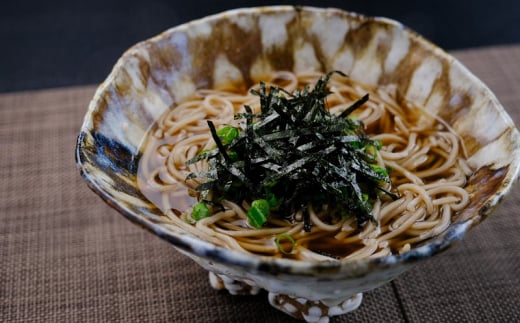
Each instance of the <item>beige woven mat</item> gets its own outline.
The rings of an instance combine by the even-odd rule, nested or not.
[[[212,290],[207,282],[207,273],[163,241],[135,226],[104,204],[84,183],[75,167],[74,156],[75,141],[94,86],[0,94],[0,322],[284,322],[292,320],[268,306],[266,294],[248,297],[238,297]],[[453,249],[420,265],[394,282],[374,291],[365,293],[362,306],[356,312],[331,320],[338,322],[520,322],[520,191],[518,186],[496,212]],[[520,125],[520,46],[455,52],[457,56],[491,87],[516,122]]]

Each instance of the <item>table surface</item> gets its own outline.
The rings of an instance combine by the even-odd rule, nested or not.
[[[87,188],[75,166],[74,156],[75,140],[88,104],[95,90],[95,85],[0,94],[0,322],[106,322],[110,321],[141,322],[187,321],[212,322],[291,322],[290,318],[269,306],[265,291],[256,296],[233,296],[211,289],[207,281],[207,273],[164,241],[132,224],[107,205]],[[337,322],[520,322],[520,191],[517,185],[496,212],[453,248],[421,264],[392,282],[378,289],[365,293],[361,307],[354,312],[331,320]],[[516,123],[520,125],[520,45],[452,52],[492,89]]]

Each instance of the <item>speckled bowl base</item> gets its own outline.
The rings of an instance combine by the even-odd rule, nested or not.
[[[358,293],[351,296],[334,297],[318,300],[309,300],[305,298],[296,296],[271,292],[268,291],[268,303],[276,309],[285,313],[297,319],[312,322],[327,323],[331,317],[345,314],[355,310],[361,305],[362,299],[362,293]],[[256,285],[254,281],[238,280],[223,274],[219,274],[209,270],[209,282],[212,288],[216,290],[225,290],[232,295],[258,295],[262,288]]]
[[[313,301],[300,297],[270,292],[268,294],[268,300],[271,306],[297,319],[309,322],[317,322],[324,323],[328,322],[330,317],[341,315],[355,310],[361,305],[362,299],[362,292],[351,296],[336,298],[331,298]],[[217,290],[226,290],[233,295],[256,295],[262,290],[251,281],[244,281],[236,280],[225,275],[215,273],[209,270],[209,281],[211,286]]]
[[[318,301],[312,301],[301,298],[273,293],[268,294],[269,303],[277,309],[298,319],[308,322],[315,322],[324,323],[329,322],[329,318],[331,317],[345,314],[355,310],[361,305],[362,299],[362,292],[346,298],[329,299]]]

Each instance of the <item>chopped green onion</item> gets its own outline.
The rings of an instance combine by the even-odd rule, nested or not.
[[[389,172],[388,171],[388,170],[378,165],[371,165],[372,169],[378,174],[384,177],[387,177]]]
[[[269,191],[266,195],[266,199],[268,203],[271,208],[275,208],[279,206],[281,204],[281,200],[276,197],[273,193]]]
[[[270,213],[270,209],[269,202],[264,199],[259,199],[252,202],[251,207],[248,211],[247,216],[248,214],[249,223],[256,228],[262,227],[265,223]]]
[[[377,158],[378,153],[377,146],[375,145],[366,145],[365,148],[366,153],[370,155],[374,160]]]
[[[235,161],[239,160],[239,156],[238,156],[237,152],[233,151],[229,151],[228,154],[229,157],[231,161]]]
[[[375,147],[377,150],[381,150],[383,146],[382,142],[379,140],[375,140],[373,141],[375,146]]]
[[[225,126],[217,131],[217,134],[221,141],[223,145],[228,145],[239,135],[239,131],[237,128],[230,126]]]
[[[296,246],[296,242],[292,236],[286,233],[284,233],[279,235],[275,238],[275,242],[279,251],[282,253],[287,255],[292,253],[295,250]],[[290,250],[286,250],[282,245],[283,241],[284,242],[287,241],[291,244],[291,246]]]
[[[194,205],[191,215],[193,219],[197,221],[204,218],[211,216],[211,212],[205,202],[202,201]]]
[[[201,155],[206,154],[210,152],[210,150],[206,149],[204,149],[200,151],[197,155]]]

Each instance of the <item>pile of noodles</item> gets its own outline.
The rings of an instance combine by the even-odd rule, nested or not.
[[[471,171],[465,160],[465,152],[461,140],[447,124],[420,107],[414,106],[399,97],[393,88],[369,88],[342,77],[333,77],[329,82],[329,89],[333,92],[327,98],[327,105],[332,113],[338,114],[368,92],[371,99],[355,112],[354,117],[363,121],[366,133],[372,138],[381,142],[383,147],[378,155],[378,163],[389,168],[393,189],[399,193],[400,199],[377,200],[373,205],[372,213],[376,221],[359,226],[354,216],[331,221],[326,210],[318,213],[309,207],[312,230],[305,233],[302,221],[289,222],[273,216],[263,228],[255,229],[248,224],[247,215],[248,204],[238,205],[230,201],[223,201],[224,210],[196,222],[190,218],[192,201],[186,196],[198,183],[194,181],[186,182],[188,173],[202,171],[208,165],[202,162],[188,166],[184,163],[202,150],[215,148],[206,120],[211,119],[217,128],[221,125],[234,125],[240,121],[234,119],[234,114],[243,112],[243,105],[248,105],[256,112],[260,111],[259,98],[248,91],[241,93],[211,90],[199,90],[195,96],[166,112],[150,130],[139,166],[138,183],[143,193],[162,209],[171,222],[198,237],[220,246],[257,254],[298,259],[317,260],[334,258],[349,259],[381,256],[405,252],[418,243],[439,234],[447,228],[455,214],[467,205],[469,198],[464,188]],[[307,84],[315,84],[321,75],[316,73],[296,74],[288,72],[277,72],[262,81],[283,88],[290,92]],[[295,214],[295,219],[301,219],[301,214]]]

